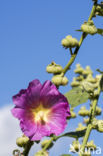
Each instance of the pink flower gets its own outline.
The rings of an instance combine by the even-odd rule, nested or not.
[[[70,111],[68,102],[65,96],[60,93],[54,84],[53,85],[50,81],[46,81],[43,85],[36,79],[29,83],[29,85],[27,89],[23,90],[20,91],[17,95],[13,96],[13,101],[15,105],[15,107],[11,110],[14,117],[18,118],[20,121],[20,125],[21,129],[25,135],[29,137],[32,140],[39,140],[44,136],[49,136],[52,134],[58,135],[63,132],[67,124],[66,119],[69,115],[70,117]]]

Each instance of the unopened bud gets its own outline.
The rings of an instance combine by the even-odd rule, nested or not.
[[[69,36],[65,36],[67,37],[61,41],[62,46],[66,48],[72,48],[80,45],[79,44],[79,43],[77,39],[76,38],[72,38],[72,36],[68,35]]]
[[[88,141],[86,147],[91,150],[96,150],[96,145],[95,145],[93,140],[92,139],[89,143]]]
[[[103,120],[98,120],[98,129],[96,129],[100,132],[103,132]]]
[[[28,143],[29,139],[28,137],[24,136],[17,138],[16,143],[19,147],[23,147]]]
[[[54,62],[53,62],[46,67],[46,71],[49,73],[57,74],[61,73],[63,69],[62,66],[59,65]]]
[[[81,107],[78,113],[80,116],[89,116],[90,115],[90,111],[85,109],[87,108],[85,107]]]
[[[77,129],[76,127],[76,131],[81,131],[86,129],[86,126],[83,126],[82,123],[79,123]]]
[[[81,30],[86,33],[89,34],[93,35],[97,33],[97,29],[94,24],[93,21],[88,21],[90,22],[85,22],[85,23],[81,25]]]

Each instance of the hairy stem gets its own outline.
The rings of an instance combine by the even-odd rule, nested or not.
[[[96,107],[99,97],[101,90],[99,86],[98,89],[98,97],[97,98],[93,100],[92,107],[90,111],[90,122],[87,127],[86,133],[83,140],[83,144],[82,142],[80,153],[81,151],[80,156],[83,156],[84,150],[85,152],[85,147],[89,138],[90,134],[92,130],[92,122],[95,116]]]

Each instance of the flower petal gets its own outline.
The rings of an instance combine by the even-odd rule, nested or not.
[[[30,83],[29,84],[28,88],[24,90],[21,90],[17,95],[13,96],[13,101],[15,105],[21,108],[24,108],[28,106],[33,104],[33,102],[37,102],[39,99],[40,95],[40,91],[42,86],[39,80],[35,79],[37,80],[34,80]]]

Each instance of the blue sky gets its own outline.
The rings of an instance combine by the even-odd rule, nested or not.
[[[79,1],[71,0],[72,1],[66,0],[57,0],[53,1],[45,0],[8,0],[1,0],[0,3],[0,74],[0,107],[12,103],[12,96],[17,93],[21,89],[27,87],[29,82],[37,77],[42,82],[48,79],[51,80],[51,75],[47,74],[45,70],[47,65],[51,63],[51,61],[55,61],[56,63],[60,64],[64,67],[67,63],[70,57],[69,51],[62,48],[61,44],[61,40],[67,35],[71,35],[79,40],[81,33],[74,31],[80,28],[81,24],[88,19],[92,6],[92,0],[77,0]],[[103,37],[98,35],[90,36],[89,34],[82,46],[76,59],[71,69],[66,75],[71,82],[73,75],[73,71],[77,63],[79,63],[84,67],[89,64],[96,75],[97,74],[96,69],[99,68],[103,71]],[[94,21],[95,25],[99,28],[103,28],[103,21],[102,17],[97,17]],[[60,89],[63,93],[67,91],[71,87],[67,86],[68,87],[61,87]]]

